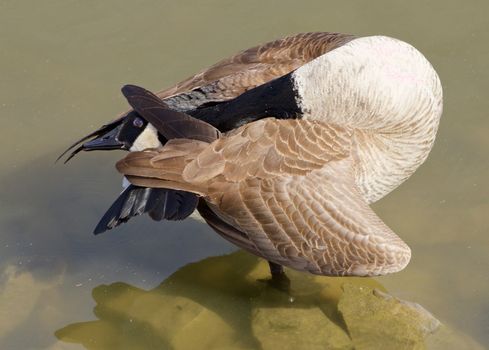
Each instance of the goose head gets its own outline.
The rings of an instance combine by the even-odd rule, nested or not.
[[[155,128],[143,118],[139,116],[136,112],[132,111],[125,116],[105,125],[77,141],[61,154],[58,159],[62,157],[69,151],[75,148],[64,162],[66,163],[78,153],[81,151],[114,150],[139,151],[149,148],[155,148],[162,145],[160,138]]]

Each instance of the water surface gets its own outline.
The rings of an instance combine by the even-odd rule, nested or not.
[[[116,282],[144,291],[154,290],[170,275],[187,264],[234,251],[234,247],[197,222],[156,223],[140,217],[112,232],[96,237],[90,233],[100,217],[121,188],[113,164],[123,153],[83,154],[67,166],[53,164],[54,158],[73,140],[114,117],[127,107],[118,90],[124,83],[136,83],[154,91],[168,86],[241,49],[286,35],[306,31],[335,31],[362,35],[385,34],[410,42],[426,55],[440,75],[445,95],[444,111],[437,140],[428,161],[405,184],[373,206],[379,216],[413,248],[413,259],[402,273],[364,281],[380,286],[400,298],[421,304],[443,322],[485,347],[489,342],[489,185],[488,131],[489,51],[489,3],[482,1],[370,1],[242,1],[103,1],[52,0],[43,2],[3,0],[0,4],[0,119],[2,125],[0,158],[0,349],[76,349],[90,346],[85,342],[68,343],[56,332],[70,325],[101,318],[101,314],[93,311],[97,301],[91,295]],[[210,268],[206,277],[221,289],[226,285]],[[227,318],[244,322],[238,306]],[[248,292],[231,289],[238,299]],[[136,333],[128,339],[144,339],[144,333]],[[106,337],[112,334],[97,328]]]

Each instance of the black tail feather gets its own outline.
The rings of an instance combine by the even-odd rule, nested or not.
[[[95,228],[94,234],[99,234],[116,227],[123,223],[127,222],[130,218],[147,213],[154,220],[159,221],[163,219],[172,220],[182,220],[189,216],[195,209],[198,203],[198,198],[195,194],[183,191],[178,191],[167,189],[138,187],[140,186],[130,185],[123,191],[107,211]]]
[[[198,203],[198,196],[190,192],[164,189],[159,189],[153,188],[148,201],[151,205],[148,211],[149,216],[155,221],[159,221],[164,219],[173,221],[182,220],[189,216],[195,210]]]

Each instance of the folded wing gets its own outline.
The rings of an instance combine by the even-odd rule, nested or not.
[[[161,149],[131,154],[117,164],[117,168],[135,185],[186,190],[203,196],[215,217],[208,215],[207,220],[221,234],[236,244],[270,261],[297,269],[325,275],[378,275],[399,271],[410,261],[410,248],[378,218],[361,195],[355,182],[353,159],[350,154],[352,135],[348,128],[302,120],[278,120],[270,118],[246,125],[209,144],[193,140],[174,140]]]

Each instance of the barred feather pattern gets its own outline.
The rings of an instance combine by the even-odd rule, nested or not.
[[[377,275],[398,271],[406,265],[411,257],[409,247],[384,224],[369,207],[356,185],[351,147],[352,129],[316,121],[292,120],[280,120],[268,118],[244,126],[226,134],[210,144],[200,141],[181,139],[172,140],[160,149],[131,153],[117,164],[117,169],[134,184],[141,186],[160,187],[191,191],[202,196],[216,216],[234,230],[228,234],[222,229],[220,233],[234,243],[255,254],[273,262],[299,270],[326,275]]]

